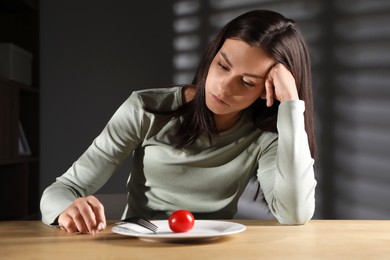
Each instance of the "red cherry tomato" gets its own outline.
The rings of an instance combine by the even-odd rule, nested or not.
[[[189,211],[185,210],[181,209],[183,210],[178,210],[172,213],[169,218],[168,220],[170,229],[174,232],[178,233],[190,231],[193,228],[195,220],[193,214]]]

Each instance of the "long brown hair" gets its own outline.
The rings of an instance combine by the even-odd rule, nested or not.
[[[259,47],[278,62],[284,65],[290,70],[294,77],[296,82],[299,98],[305,102],[305,129],[308,135],[310,149],[313,158],[316,158],[316,149],[314,135],[312,93],[310,62],[307,48],[303,38],[297,26],[293,20],[286,18],[280,14],[272,11],[264,10],[255,10],[243,14],[232,20],[218,33],[205,52],[192,83],[196,88],[196,93],[194,99],[175,112],[177,116],[183,116],[183,121],[177,133],[175,147],[182,148],[194,142],[202,134],[206,134],[210,138],[217,133],[215,124],[213,114],[207,107],[205,103],[205,84],[211,62],[222,46],[226,39],[231,38],[242,40],[250,45]],[[252,109],[254,123],[257,127],[265,131],[277,132],[276,124],[278,108],[280,103],[276,101],[271,107],[267,107],[265,101],[259,98],[248,109]]]

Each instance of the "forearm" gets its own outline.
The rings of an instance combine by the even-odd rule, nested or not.
[[[135,131],[131,131],[131,129],[137,129],[137,124],[128,117],[136,118],[137,112],[131,104],[132,100],[128,99],[116,112],[100,135],[95,139],[91,145],[70,168],[51,185],[45,191],[41,199],[41,205],[42,219],[44,223],[49,224],[53,222],[58,216],[65,209],[78,197],[85,197],[94,193],[104,185],[137,145],[139,133]]]
[[[56,179],[56,182],[49,186],[44,192],[41,199],[41,205],[42,221],[47,224],[51,224],[58,215],[72,203],[77,197],[85,197],[94,193],[105,184],[110,177],[111,177],[117,166],[107,161],[101,157],[93,160],[87,159],[92,157],[91,155],[92,146],[70,167],[66,173]]]
[[[304,104],[302,101],[288,101],[281,104],[280,111],[278,117],[278,130],[279,134],[277,144],[277,151],[273,155],[272,151],[265,160],[264,158],[264,163],[267,167],[261,178],[262,181],[264,194],[271,210],[280,223],[285,224],[303,224],[310,220],[314,213],[315,205],[315,188],[316,184],[313,167],[314,161],[311,157],[307,136],[304,127],[304,116],[303,118]]]
[[[278,173],[275,178],[275,198],[279,203],[279,214],[280,222],[286,224],[302,224],[310,220],[314,213],[315,205],[315,190],[316,182],[314,176],[314,171],[313,167],[314,161],[311,156],[307,135],[304,128],[304,119],[303,115],[304,107],[304,102],[285,102],[280,105],[285,106],[290,106],[290,109],[284,109],[290,113],[280,113],[278,120],[278,129],[279,133],[278,148],[276,159],[278,169]]]

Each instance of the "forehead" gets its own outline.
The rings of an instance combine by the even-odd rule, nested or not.
[[[244,67],[251,70],[254,70],[254,72],[261,72],[270,68],[275,62],[275,60],[263,51],[260,47],[251,45],[241,40],[237,39],[232,39],[228,38],[225,41],[217,55],[221,56],[221,54],[229,59],[233,66]]]
[[[231,38],[227,38],[221,47],[220,51],[224,50],[232,52],[232,54],[236,54],[235,53],[244,55],[248,53],[249,53],[262,56],[268,56],[263,50],[261,47],[248,44],[248,43],[240,39]]]

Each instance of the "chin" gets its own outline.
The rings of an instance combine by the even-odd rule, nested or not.
[[[218,108],[207,106],[210,111],[215,115],[221,116],[229,114],[229,113],[226,109],[220,108]]]

